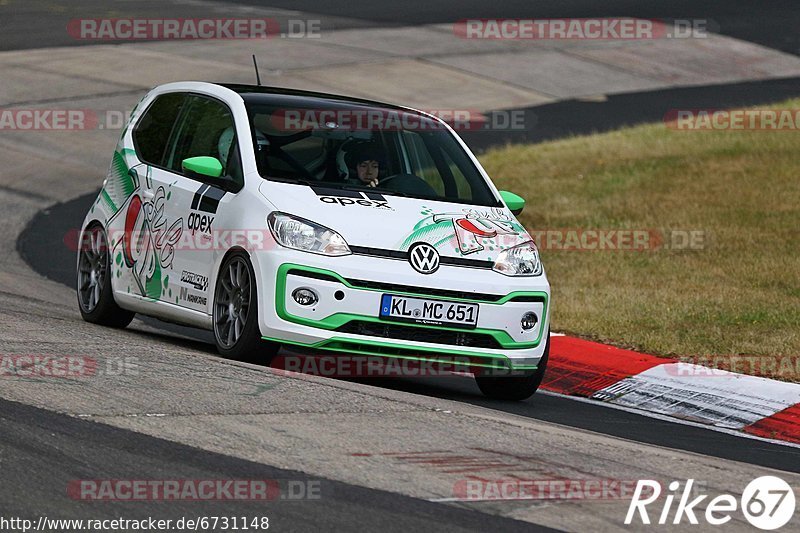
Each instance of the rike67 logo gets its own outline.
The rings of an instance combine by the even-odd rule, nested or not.
[[[785,525],[792,519],[795,509],[795,495],[791,486],[782,479],[774,476],[763,476],[753,480],[747,485],[739,499],[730,494],[722,494],[708,500],[709,495],[693,493],[694,479],[688,479],[682,489],[680,481],[672,481],[668,486],[669,491],[663,499],[663,506],[659,511],[657,502],[662,494],[662,485],[656,480],[639,480],[636,487],[624,521],[627,526],[631,524],[637,519],[643,524],[682,524],[684,519],[693,525],[699,524],[698,516],[707,523],[716,526],[723,525],[732,520],[734,513],[741,512],[751,525],[762,530],[775,530]],[[658,512],[652,523],[647,507],[655,503],[650,510]]]

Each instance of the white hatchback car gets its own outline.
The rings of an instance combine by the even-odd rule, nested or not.
[[[183,82],[163,85],[150,91],[135,108],[123,132],[102,188],[84,221],[78,260],[78,301],[84,320],[124,328],[137,313],[213,331],[219,351],[226,356],[268,362],[281,344],[334,353],[397,358],[433,364],[460,362],[469,367],[485,395],[505,399],[524,399],[536,392],[548,359],[550,288],[535,244],[514,215],[523,209],[523,198],[495,188],[475,156],[447,123],[418,110],[347,97],[269,87]]]

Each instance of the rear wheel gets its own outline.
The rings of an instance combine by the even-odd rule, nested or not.
[[[218,351],[223,355],[237,360],[266,363],[277,353],[279,345],[262,340],[258,324],[258,312],[256,279],[253,268],[246,254],[236,251],[224,261],[217,278],[213,309],[214,335]]]
[[[521,376],[476,376],[476,381],[479,388],[483,394],[490,398],[502,400],[519,401],[529,398],[536,392],[541,383],[545,373],[549,356],[550,340],[549,331],[544,353],[535,371],[530,374]]]
[[[85,321],[111,327],[124,328],[134,319],[135,313],[120,308],[116,303],[113,296],[111,284],[110,256],[105,232],[101,226],[95,225],[86,229],[81,236],[78,262],[77,285],[77,294],[80,312]]]

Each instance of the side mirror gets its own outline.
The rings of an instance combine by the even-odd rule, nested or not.
[[[222,175],[223,167],[219,160],[213,157],[205,156],[198,156],[185,159],[182,162],[182,169],[187,172],[197,174],[205,177],[218,178]]]
[[[500,191],[500,194],[503,201],[509,209],[514,215],[518,215],[522,212],[525,205],[525,200],[517,194],[507,191]]]

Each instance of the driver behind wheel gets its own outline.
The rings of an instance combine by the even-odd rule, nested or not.
[[[381,171],[385,165],[385,156],[383,150],[377,145],[370,143],[358,144],[353,150],[347,152],[348,167],[355,168],[356,180],[351,179],[348,181],[355,181],[359,184],[374,187],[378,185],[380,175]]]

